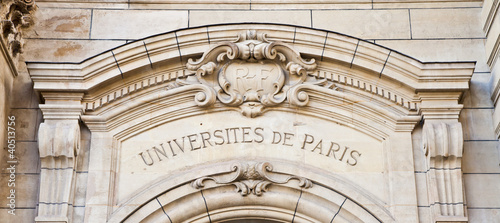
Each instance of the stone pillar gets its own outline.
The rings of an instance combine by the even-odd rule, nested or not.
[[[42,93],[46,103],[40,105],[44,118],[44,122],[40,124],[38,139],[41,164],[39,207],[38,215],[35,219],[36,222],[53,222],[64,223],[71,222],[72,216],[72,206],[74,194],[75,182],[75,168],[77,164],[77,159],[80,141],[80,132],[79,119],[84,110],[81,101],[84,93]]]
[[[422,94],[422,105],[421,109],[424,120],[423,135],[423,147],[427,163],[427,185],[428,199],[432,215],[433,222],[468,222],[467,212],[463,182],[463,176],[461,167],[463,148],[463,135],[461,123],[457,120],[463,105],[458,104],[458,99],[461,93],[456,93],[444,93],[450,97],[441,97],[436,93],[430,93]],[[451,100],[448,98],[456,98],[456,100]]]

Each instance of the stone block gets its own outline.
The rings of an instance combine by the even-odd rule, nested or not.
[[[36,19],[34,26],[26,33],[26,37],[31,38],[78,38],[89,39],[91,16],[92,12],[91,9],[75,9],[41,8],[36,11],[34,16]]]
[[[16,168],[16,173],[34,173],[36,174],[40,172],[40,164],[38,152],[38,147],[37,142],[16,142],[16,149],[14,153],[17,161]],[[7,163],[2,163],[1,173],[9,173],[9,170],[5,169],[10,165]],[[5,160],[10,160],[9,158]]]
[[[90,1],[86,0],[82,1],[62,0],[64,1],[56,0],[57,1],[51,0],[36,0],[36,5],[41,8],[94,8],[117,9],[127,9],[129,5],[127,1],[121,0],[115,0],[95,1]]]
[[[484,223],[493,222],[497,222],[500,218],[500,208],[490,209],[480,209],[472,208],[474,209],[469,208],[468,211],[469,218],[469,222],[477,222]]]
[[[19,72],[19,75],[14,80],[13,92],[11,93],[12,100],[9,100],[11,108],[37,108],[38,106],[36,102],[38,102],[36,95],[33,90],[33,84],[29,76],[28,72]]]
[[[198,9],[212,9],[219,10],[223,9],[226,10],[246,10],[250,9],[250,0],[206,0],[184,1],[160,0],[150,1],[152,0],[130,0],[129,5],[130,9],[191,9],[189,10]]]
[[[464,102],[464,107],[469,108],[493,108],[493,103],[490,96],[490,85],[491,73],[474,73],[471,80],[470,85],[470,89],[464,95],[463,104]]]
[[[483,38],[484,34],[481,27],[480,16],[481,8],[465,8],[463,9],[411,9],[410,12],[412,32],[412,38]]]
[[[91,36],[92,39],[128,39],[128,40],[144,38],[153,35],[167,32],[188,26],[188,11],[154,10],[94,10],[92,25]]]
[[[417,204],[419,207],[422,206],[428,206],[429,204],[427,182],[427,173],[415,173],[416,186],[417,192]]]
[[[473,7],[480,8],[483,2],[479,1],[443,1],[439,0],[419,1],[412,1],[390,0],[373,0],[373,9],[379,9],[402,8],[406,9],[411,8],[458,8]]]
[[[498,142],[496,141],[471,141],[467,142],[464,142],[464,151],[462,161],[462,169],[464,173],[500,173],[500,165],[498,150],[497,146]],[[480,163],[482,165],[477,165]]]
[[[84,222],[85,212],[85,207],[77,206],[79,207],[73,207],[73,222]]]
[[[126,43],[126,41],[98,40],[48,40],[32,39],[25,44],[25,57],[26,61],[39,61],[62,62],[80,62],[88,58],[105,51]]]
[[[15,211],[15,215],[12,215],[7,212],[10,209],[0,208],[0,219],[2,219],[2,222],[14,223],[19,222],[34,222],[37,212],[35,208],[33,207],[34,208],[22,209],[16,209]]]
[[[190,17],[189,26],[192,27],[206,25],[210,24],[227,23],[239,23],[249,22],[272,23],[279,23],[311,27],[311,18],[310,11],[306,10],[298,10],[296,11],[190,11]]]
[[[312,0],[306,1],[297,0],[291,1],[286,1],[264,0],[251,0],[251,10],[258,9],[266,10],[273,9],[334,9],[372,9],[372,1],[364,0],[335,1],[310,1]],[[307,4],[303,3],[307,2]]]
[[[462,124],[463,128],[464,140],[492,140],[496,139],[494,134],[494,130],[492,120],[492,115],[493,109],[463,109],[460,115],[459,119]]]
[[[86,193],[87,187],[87,177],[88,173],[84,172],[77,172],[76,177],[76,184],[74,197],[73,206],[85,206]]]
[[[466,195],[467,201],[467,206],[470,208],[500,208],[500,192],[498,189],[498,185],[500,185],[500,174],[464,174],[465,188]]]
[[[16,120],[16,127],[15,131],[16,135],[16,142],[23,141],[36,141],[37,137],[36,132],[37,127],[38,129],[39,119],[39,109],[11,109],[10,114],[15,116]]]
[[[9,202],[6,198],[10,196],[10,189],[15,189],[15,200],[16,208],[23,208],[36,207],[37,205],[39,190],[39,180],[40,176],[37,174],[16,174],[15,178],[15,182],[13,181],[11,182],[15,183],[15,187],[8,187],[9,180],[13,179],[7,174],[2,173],[0,180],[0,185],[2,185],[0,192],[0,207],[5,208]]]
[[[325,29],[345,34],[364,39],[410,39],[410,28],[408,10],[334,10],[330,11],[327,10],[323,11],[312,11],[313,27],[316,28]]]
[[[448,62],[455,61],[477,61],[475,72],[488,72],[489,69],[486,63],[486,60],[484,48],[484,41],[480,39],[448,39],[446,40],[376,40],[375,43],[392,49],[417,59],[424,62],[433,62],[444,61]]]

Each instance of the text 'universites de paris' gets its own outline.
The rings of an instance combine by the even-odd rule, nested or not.
[[[184,153],[197,150],[231,144],[250,144],[254,143],[259,144],[263,143],[300,149],[328,157],[351,166],[355,166],[362,154],[356,150],[331,140],[320,139],[311,134],[306,133],[299,135],[292,133],[280,131],[275,131],[258,127],[234,127],[196,133],[169,140],[141,151],[138,156],[147,166],[151,166],[158,162],[166,161]]]

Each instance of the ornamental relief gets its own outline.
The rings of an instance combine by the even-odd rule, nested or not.
[[[210,180],[214,182],[218,185],[234,185],[236,188],[236,192],[239,192],[243,196],[251,194],[258,196],[260,196],[268,190],[268,186],[274,184],[285,184],[292,180],[299,180],[299,187],[306,189],[311,188],[313,185],[312,181],[306,178],[298,176],[284,174],[273,172],[273,166],[267,162],[250,162],[248,163],[235,163],[231,165],[230,172],[224,173],[217,176],[207,176],[198,178],[191,183],[191,186],[196,189],[200,189],[204,188],[204,181]]]
[[[186,68],[195,75],[198,82],[208,86],[213,86],[213,91],[201,93],[194,98],[198,105],[209,106],[215,102],[211,97],[215,97],[223,104],[240,108],[243,115],[252,118],[262,114],[265,108],[278,105],[287,100],[291,104],[297,106],[305,106],[308,101],[308,95],[303,91],[293,90],[303,84],[319,84],[306,82],[307,76],[315,71],[317,66],[314,59],[308,60],[302,59],[299,53],[283,42],[272,42],[266,39],[266,33],[258,33],[252,29],[240,35],[235,42],[223,42],[212,48],[197,60],[189,59]],[[211,100],[213,103],[206,103]]]

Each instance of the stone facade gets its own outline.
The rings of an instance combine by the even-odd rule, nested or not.
[[[500,115],[497,103],[500,93],[498,55],[500,33],[497,1],[294,1],[231,1],[111,0],[107,1],[23,0],[4,0],[0,9],[2,21],[0,107],[2,152],[1,205],[0,220],[7,222],[394,222],[498,222],[500,218],[500,156],[498,147]]]

